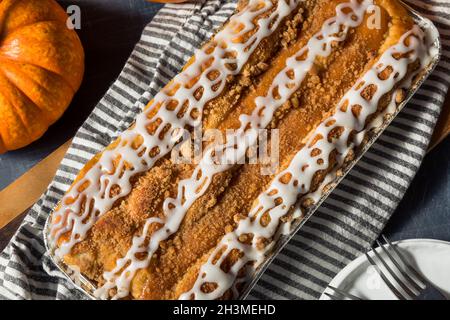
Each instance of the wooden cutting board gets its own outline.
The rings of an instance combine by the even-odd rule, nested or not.
[[[14,219],[20,215],[34,204],[40,197],[50,183],[54,176],[58,167],[72,141],[68,141],[47,157],[7,187],[0,192],[0,201],[1,205],[0,218],[0,229],[1,229]]]
[[[450,133],[450,93],[448,93],[447,96],[441,116],[438,122],[431,142],[430,145],[429,151],[433,149],[435,147],[447,137]]]
[[[0,230],[14,219],[22,214],[35,203],[46,189],[53,178],[59,165],[63,158],[69,146],[71,141],[68,141],[54,152],[30,170],[9,186],[0,192],[0,202],[2,205],[2,209],[0,213]],[[430,150],[434,148],[448,136],[450,132],[450,93],[445,103],[443,112],[430,145]]]

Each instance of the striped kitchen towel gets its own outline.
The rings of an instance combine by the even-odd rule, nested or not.
[[[419,167],[424,156],[449,86],[450,76],[450,1],[411,0],[409,4],[433,20],[440,29],[444,46],[443,58],[435,72],[391,126],[314,216],[291,241],[266,272],[250,295],[250,299],[317,299],[330,281],[342,268],[371,245],[381,232],[402,198]],[[166,5],[145,29],[140,40],[119,77],[78,132],[53,181],[44,195],[32,209],[18,232],[0,257],[0,298],[11,299],[81,299],[86,297],[74,288],[51,263],[45,251],[42,232],[44,224],[50,212],[69,187],[78,172],[91,157],[111,142],[120,132],[129,127],[136,115],[163,86],[177,73],[192,54],[235,11],[236,1],[224,0],[206,0],[200,2],[177,5]]]

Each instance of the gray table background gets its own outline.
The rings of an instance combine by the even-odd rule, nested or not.
[[[145,25],[150,21],[161,5],[149,3],[144,0],[60,0],[60,4],[64,7],[75,4],[80,6],[82,16],[80,36],[86,51],[86,74],[81,88],[67,112],[47,133],[43,138],[26,148],[0,156],[0,191],[73,136],[110,85],[115,80],[137,41]],[[420,171],[387,228],[385,233],[394,240],[416,238],[430,238],[450,241],[450,139],[447,139],[427,156]],[[11,225],[7,235],[0,230],[0,239],[3,240],[11,235],[13,229]],[[15,220],[14,227],[19,223]]]

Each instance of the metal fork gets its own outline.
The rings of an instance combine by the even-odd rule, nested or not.
[[[385,283],[398,299],[403,300],[429,300],[433,299],[440,300],[446,300],[446,297],[417,271],[407,260],[396,246],[391,243],[384,235],[382,238],[385,242],[383,245],[378,239],[377,242],[378,245],[387,257],[387,259],[382,257],[375,249],[370,250],[378,260],[378,265],[375,261],[367,252],[365,254],[369,262],[376,270]],[[388,275],[394,280],[393,282],[389,279]],[[386,261],[386,260],[390,261],[391,265]]]
[[[336,288],[332,286],[328,286],[328,289],[330,289],[334,292],[324,292],[324,294],[332,300],[364,300],[360,298],[351,294]]]

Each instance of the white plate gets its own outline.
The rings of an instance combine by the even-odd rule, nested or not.
[[[442,241],[421,239],[415,240],[408,240],[396,242],[407,260],[432,283],[443,292],[448,294],[447,297],[450,297],[450,243]],[[375,300],[398,300],[395,296],[385,284],[380,277],[377,272],[370,264],[364,254],[352,262],[337,275],[330,284],[332,286],[355,295],[364,299]],[[379,247],[377,252],[381,254],[384,259],[386,257]],[[321,300],[329,300],[328,296],[322,295]]]

